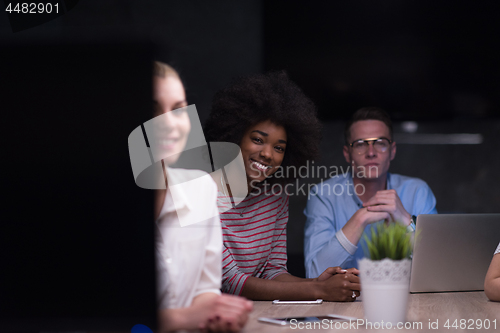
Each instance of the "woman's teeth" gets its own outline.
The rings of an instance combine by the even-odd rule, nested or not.
[[[260,163],[253,161],[253,163],[257,168],[258,169],[261,171],[264,171],[270,168],[270,166],[266,166]]]
[[[176,140],[170,139],[162,139],[160,140],[159,141],[160,145],[169,145],[175,143]]]

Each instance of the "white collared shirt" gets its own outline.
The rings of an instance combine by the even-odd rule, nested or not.
[[[222,234],[220,221],[216,204],[217,196],[217,188],[211,177],[204,172],[197,170],[173,169],[167,167],[167,175],[169,186],[161,212],[156,222],[157,230],[156,242],[158,279],[158,293],[160,308],[180,308],[190,306],[194,297],[202,293],[211,292],[220,294],[222,264]],[[210,217],[199,222],[200,216]]]

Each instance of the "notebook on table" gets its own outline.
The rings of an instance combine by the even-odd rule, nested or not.
[[[414,247],[410,285],[410,293],[429,292],[477,291],[484,290],[484,279],[495,250],[500,241],[500,214],[426,214],[417,216],[416,229],[417,240]]]

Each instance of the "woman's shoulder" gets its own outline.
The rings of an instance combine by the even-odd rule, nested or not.
[[[191,169],[175,168],[167,167],[167,171],[169,176],[172,176],[182,180],[187,180],[200,177],[207,175],[208,175],[208,173],[204,171],[195,169]]]
[[[173,168],[168,168],[168,177],[169,185],[174,185],[196,181],[196,185],[204,185],[210,188],[210,191],[217,186],[212,178],[207,172],[200,170],[191,169]],[[200,188],[201,191],[203,188]]]

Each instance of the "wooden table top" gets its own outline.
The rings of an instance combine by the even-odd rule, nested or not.
[[[242,333],[257,332],[264,333],[305,331],[310,332],[324,332],[332,329],[341,332],[365,331],[370,332],[390,331],[395,332],[441,332],[445,331],[452,332],[493,332],[500,331],[500,303],[489,301],[483,292],[462,292],[458,293],[441,293],[413,294],[409,295],[409,302],[406,327],[387,329],[377,328],[374,324],[370,327],[362,322],[364,317],[363,304],[361,300],[347,303],[337,302],[325,302],[319,305],[273,305],[271,301],[260,301],[254,302],[254,309],[246,326]],[[328,314],[336,314],[359,318],[357,322],[345,322],[343,327],[339,326],[335,327],[335,323],[317,323],[315,328],[311,326],[302,328],[296,325],[286,327],[258,322],[258,317],[281,317],[326,315]],[[428,326],[432,324],[432,330]]]

